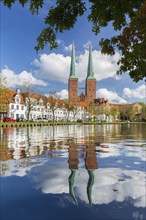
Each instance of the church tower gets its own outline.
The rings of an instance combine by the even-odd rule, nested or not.
[[[74,42],[72,45],[72,53],[71,60],[70,75],[68,81],[68,91],[69,101],[74,102],[78,100],[78,78],[76,74],[75,65],[75,55]]]
[[[92,47],[90,43],[89,49],[89,53],[88,66],[87,76],[86,81],[86,85],[85,92],[86,100],[89,101],[96,99],[96,80],[94,76],[93,68],[92,57]]]

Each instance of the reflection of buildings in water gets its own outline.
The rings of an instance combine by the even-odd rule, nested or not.
[[[96,158],[96,154],[95,149],[96,151],[96,146],[86,146],[85,164],[85,166],[88,172],[89,176],[88,182],[87,185],[87,193],[89,204],[92,205],[92,187],[94,183],[94,170],[98,168],[98,164]],[[79,164],[78,155],[78,146],[71,147],[70,145],[69,152],[69,158],[68,162],[69,164],[69,168],[71,171],[71,173],[68,180],[69,180],[69,190],[70,194],[74,201],[76,205],[78,204],[77,201],[74,191],[74,187],[75,181],[76,170],[78,169],[78,162]]]
[[[0,160],[19,159],[27,157],[36,156],[44,153],[45,149],[50,149],[52,139],[55,144],[54,150],[64,149],[67,150],[69,146],[73,142],[79,145],[86,145],[89,141],[98,146],[102,143],[107,143],[111,142],[111,139],[116,138],[123,138],[128,135],[130,135],[132,139],[138,135],[138,138],[144,135],[144,130],[140,129],[142,126],[126,125],[88,125],[84,126],[80,125],[70,125],[66,126],[47,126],[25,127],[21,127],[17,128],[13,127],[4,128],[0,128]],[[67,139],[72,140],[67,143]],[[97,150],[102,153],[102,148],[101,150]],[[123,134],[124,132],[124,136],[120,136]],[[96,143],[98,139],[99,143]],[[60,141],[62,142],[60,145]],[[141,135],[138,134],[141,133]]]
[[[52,141],[53,139],[54,146],[53,150],[57,150],[62,149],[67,150],[70,144],[75,143],[75,142],[81,145],[86,145],[86,140],[88,141],[92,135],[93,137],[94,135],[95,127],[94,125],[90,126],[82,126],[78,125],[76,126],[54,126],[50,127],[46,126],[40,127],[22,127],[18,128],[12,127],[3,129],[3,128],[0,129],[1,133],[1,141],[0,154],[1,152],[0,160],[20,159],[39,155],[44,154],[47,149],[51,149],[52,145]],[[56,153],[54,156],[56,157]],[[66,141],[69,140],[68,142]]]
[[[37,129],[31,127],[19,128],[12,127],[10,128],[1,129],[2,132],[3,130],[3,140],[0,141],[0,151],[2,156],[0,156],[0,160],[19,159],[25,158],[28,157],[35,156],[43,154],[46,149],[46,144],[45,140],[47,139],[47,132],[44,132],[44,129],[39,128]],[[41,129],[41,133],[40,131]],[[44,143],[45,141],[45,145]]]
[[[78,155],[78,146],[73,146],[75,147],[69,147],[69,161],[68,159],[69,165],[69,169],[78,169],[78,162],[79,164]]]
[[[30,146],[30,147],[26,149],[26,148],[22,146],[21,148],[21,146],[18,148],[12,149],[14,148],[9,148],[5,147],[2,152],[0,150],[0,161],[5,161],[15,159],[15,160],[20,159],[24,159],[24,158],[36,156],[44,154],[46,149],[45,146]]]
[[[13,159],[13,157],[14,149],[10,149],[5,146],[4,146],[0,148],[0,161],[4,161]]]
[[[101,127],[97,129],[97,127],[93,125],[82,126],[80,125],[75,125],[73,126],[48,126],[24,127],[14,128],[16,127],[4,128],[6,129],[2,128],[0,130],[0,144],[1,146],[0,151],[6,152],[3,154],[5,155],[8,149],[14,150],[13,155],[16,159],[23,158],[29,156],[34,156],[38,155],[38,150],[41,153],[43,147],[49,148],[50,146],[50,141],[53,140],[56,142],[56,149],[60,140],[64,143],[62,144],[64,148],[68,148],[69,147],[64,145],[66,145],[66,139],[69,138],[76,139],[76,142],[80,145],[84,144],[86,137],[88,137],[87,139],[91,137],[95,140],[96,136],[96,130],[102,130]],[[11,159],[8,155],[4,157],[7,158]],[[6,149],[3,149],[4,145]]]
[[[97,161],[96,158],[96,146],[86,145],[86,150],[85,165],[87,170],[92,169],[97,169],[98,167]]]
[[[0,130],[1,132],[1,136],[3,136],[3,138],[2,142],[4,147],[0,147],[1,155],[3,155],[0,159],[0,160],[19,159],[35,156],[39,155],[44,154],[45,150],[50,149],[52,145],[51,146],[52,140],[51,142],[52,139],[54,144],[55,143],[53,150],[65,149],[67,150],[69,145],[75,142],[76,142],[81,145],[85,144],[86,139],[88,140],[94,133],[95,128],[92,124],[92,126],[60,126],[62,127],[56,126],[50,127],[46,126],[40,127],[28,127],[24,128],[24,127],[17,128],[13,127],[2,129]],[[68,143],[66,142],[67,138],[70,140]],[[87,134],[88,132],[89,137],[86,138]],[[53,156],[56,157],[56,155]]]
[[[86,169],[88,170],[89,178],[87,186],[87,194],[90,206],[91,204],[92,206],[92,187],[94,183],[94,175],[93,171],[98,168],[98,164],[96,158],[96,146],[89,145],[85,148],[87,149],[86,153],[85,162]]]
[[[55,145],[54,151],[56,148],[57,150],[61,147],[60,144],[60,140],[62,141],[62,145],[64,149],[68,149],[68,145],[66,145],[66,139],[69,138],[75,139],[79,142],[85,141],[84,140],[84,138],[89,131],[89,127],[85,127],[77,125],[78,126],[49,126],[25,127],[21,127],[17,128],[13,127],[9,128],[4,128],[6,129],[1,128],[1,137],[3,137],[0,142],[1,146],[0,151],[2,151],[5,156],[5,160],[10,159],[20,159],[31,156],[36,156],[44,153],[45,148],[48,149],[51,147],[52,140],[54,141]]]
[[[78,204],[74,191],[74,187],[75,179],[76,171],[78,168],[78,162],[79,164],[78,155],[78,146],[75,146],[71,147],[70,145],[69,150],[69,154],[68,158],[69,168],[71,171],[71,173],[68,179],[69,181],[69,190],[70,194],[74,201],[76,205]]]

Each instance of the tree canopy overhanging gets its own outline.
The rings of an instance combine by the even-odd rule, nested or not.
[[[53,7],[48,8],[48,13],[44,20],[45,26],[41,33],[37,39],[37,45],[34,50],[38,51],[44,49],[45,45],[49,42],[50,49],[57,48],[58,46],[56,38],[58,32],[62,33],[66,30],[72,29],[77,21],[78,17],[83,15],[89,6],[90,8],[88,16],[88,21],[92,22],[92,32],[97,35],[102,27],[106,27],[111,21],[115,31],[119,31],[121,33],[114,36],[109,39],[101,39],[99,43],[102,49],[102,54],[114,55],[116,47],[121,53],[121,57],[118,63],[119,67],[117,74],[121,74],[124,72],[128,72],[131,78],[136,82],[140,80],[145,79],[146,75],[146,0],[89,0],[56,0]],[[29,4],[29,8],[32,14],[39,13],[39,11],[43,6],[46,0],[19,0],[19,2],[23,7],[27,3]],[[0,0],[4,5],[10,8],[15,2],[15,0]]]

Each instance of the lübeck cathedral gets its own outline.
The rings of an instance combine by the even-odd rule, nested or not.
[[[89,50],[88,67],[87,71],[87,75],[85,85],[85,94],[83,93],[82,92],[79,96],[78,93],[78,77],[76,73],[75,62],[75,55],[74,42],[72,45],[72,53],[71,60],[70,75],[68,81],[68,91],[69,101],[74,102],[75,102],[94,101],[96,98],[96,80],[94,76],[93,68],[92,57],[92,47],[90,43]]]

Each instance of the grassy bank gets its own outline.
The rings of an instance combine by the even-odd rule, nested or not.
[[[45,126],[62,125],[77,125],[75,124],[84,125],[96,125],[113,124],[146,124],[146,122],[0,122],[0,127],[17,127],[38,126]]]

